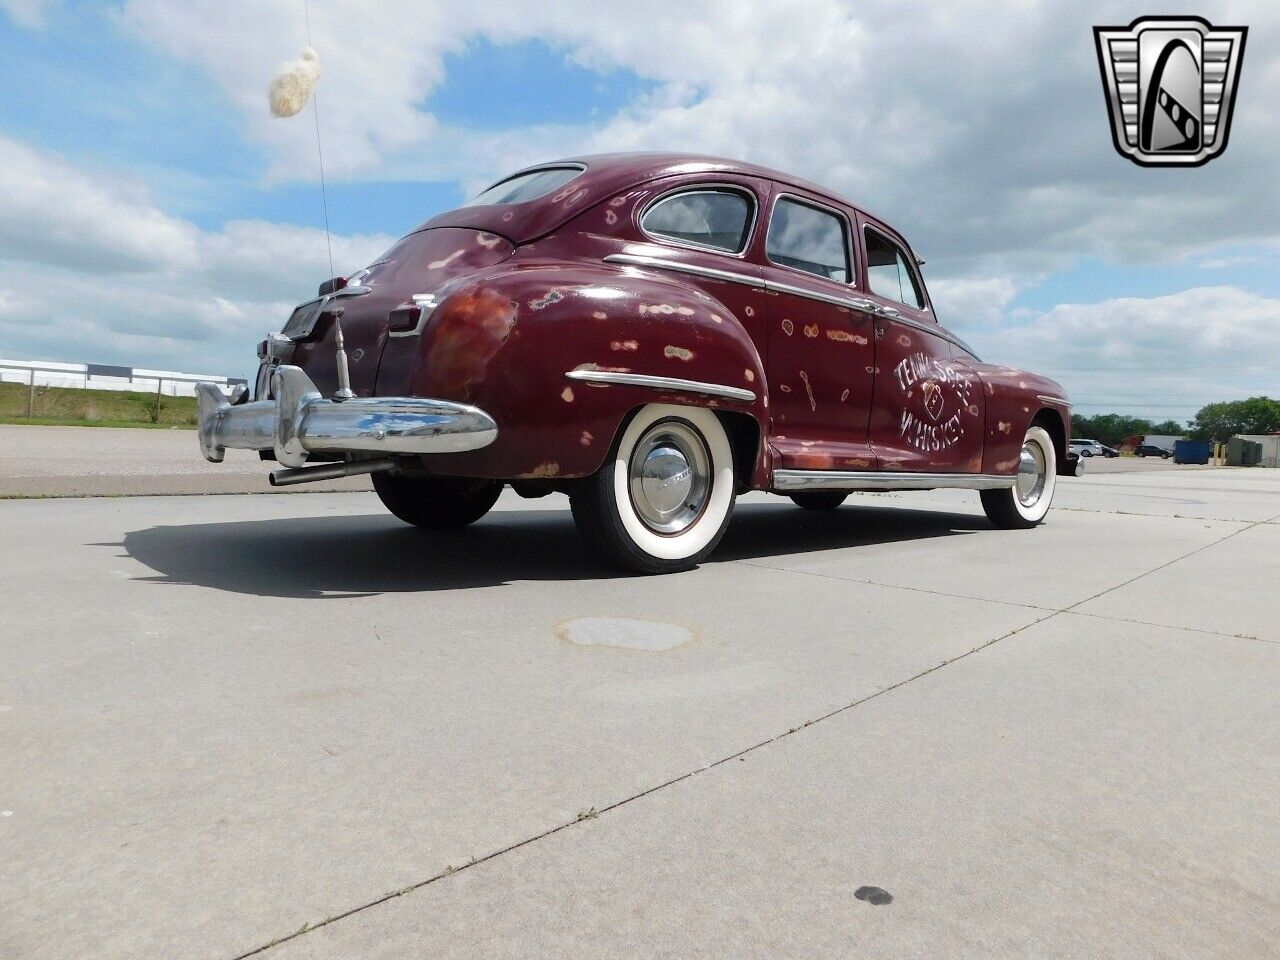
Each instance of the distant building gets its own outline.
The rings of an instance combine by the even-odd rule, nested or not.
[[[1254,442],[1261,445],[1261,458],[1258,465],[1265,467],[1280,467],[1280,434],[1273,434],[1269,435],[1237,435],[1238,439]]]
[[[196,382],[209,382],[220,385],[228,394],[235,385],[246,385],[246,379],[206,374],[198,374],[87,363],[66,363],[47,361],[27,361],[0,359],[0,381],[28,385],[70,388],[160,393],[170,396],[194,396]]]
[[[1155,446],[1172,453],[1174,452],[1176,441],[1188,439],[1186,435],[1146,435],[1142,440],[1143,444]]]

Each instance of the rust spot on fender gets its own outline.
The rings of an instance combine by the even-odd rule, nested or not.
[[[1012,423],[1000,421],[997,426],[997,431],[1007,434],[1011,434]]]
[[[516,304],[506,296],[486,287],[460,292],[449,298],[442,315],[436,324],[427,358],[430,379],[434,388],[445,397],[465,397],[471,385],[483,379],[487,366],[509,337],[515,324]]]
[[[851,391],[847,388],[842,391],[840,398],[841,403],[842,402],[846,401]]]
[[[744,314],[748,317],[754,316],[754,309],[747,305],[744,309]]]
[[[562,400],[567,403],[573,402],[575,398],[572,387],[566,386],[561,393]]]
[[[816,324],[809,324],[804,326],[803,331],[805,338],[816,338],[819,333],[819,326]]]
[[[526,479],[549,478],[555,477],[559,474],[560,468],[558,462],[544,461],[528,472],[518,475],[516,479]]]
[[[615,341],[610,342],[610,349],[616,351],[634,351],[638,350],[638,341],[634,340]]]
[[[491,249],[495,248],[503,242],[501,237],[485,232],[479,232],[476,237],[476,242],[480,245],[486,248]]]
[[[911,341],[910,337],[905,334],[901,334],[897,339],[897,342],[901,345],[905,347],[909,347],[912,341]]]
[[[655,304],[649,305],[641,304],[638,308],[638,313],[643,316],[647,314],[667,316],[673,315],[686,316],[692,316],[695,312],[692,308],[685,306],[676,306],[669,304]]]
[[[694,353],[686,348],[670,345],[664,346],[664,356],[668,358],[678,359],[686,362],[693,359]]]
[[[749,368],[744,370],[744,377],[747,382],[754,382],[755,378],[755,373]]]
[[[606,209],[605,214],[605,220],[607,225],[612,226],[618,222],[618,217],[613,209]]]
[[[591,316],[597,320],[608,320],[608,314],[604,311],[598,310],[592,312]]]
[[[784,333],[788,336],[794,335],[794,325],[790,319],[783,319],[781,322],[781,327]]]
[[[579,437],[580,444],[585,447],[589,447],[592,443],[594,439],[593,434],[584,430]]]
[[[547,291],[542,297],[529,301],[528,306],[535,311],[541,310],[550,305],[564,299],[564,293],[558,289],[553,288]]]

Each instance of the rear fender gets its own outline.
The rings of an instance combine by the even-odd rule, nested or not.
[[[629,274],[605,265],[556,262],[510,264],[452,292],[425,325],[406,386],[411,395],[466,402],[484,409],[498,424],[498,440],[482,451],[429,459],[428,468],[461,475],[503,478],[571,478],[589,475],[599,469],[627,415],[645,404],[664,403],[704,407],[752,417],[760,439],[766,436],[768,399],[761,359],[750,336],[730,310],[701,289],[667,277]],[[767,487],[770,472],[762,441],[757,443],[749,485]],[[396,385],[379,379],[379,394],[396,392]],[[629,381],[631,377],[656,378],[646,387]],[[672,381],[690,381],[688,389]]]

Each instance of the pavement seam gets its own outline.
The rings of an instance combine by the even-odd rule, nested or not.
[[[834,574],[778,566],[743,560],[732,562],[772,571],[835,580],[843,582],[861,584],[964,600],[1050,612],[1061,612],[1062,608],[979,597],[923,588],[883,582],[862,578],[846,577]]]
[[[1137,581],[1167,568],[1183,560],[1216,546],[1249,530],[1280,520],[1280,515],[1266,519],[1252,522],[1220,538],[1163,563],[1152,569],[1137,575],[1121,583],[1105,589],[1096,594],[1085,598],[1063,609],[1059,612],[1072,612],[1078,607],[1129,585]]]
[[[1062,611],[1051,611],[1044,616],[1022,625],[895,683],[820,715],[703,766],[696,768],[601,807],[593,809],[590,815],[581,814],[539,833],[517,841],[457,867],[448,866],[434,875],[312,924],[305,924],[298,930],[235,956],[230,960],[246,960],[311,932],[418,890],[445,878],[485,863],[561,832],[586,820],[592,820],[626,805],[745,756],[908,685],[1019,633],[1059,615]]]

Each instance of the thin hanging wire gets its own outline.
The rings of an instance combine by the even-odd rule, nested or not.
[[[315,125],[316,138],[325,233],[329,265],[329,277],[336,276],[333,259],[327,195],[318,106],[318,92],[313,90],[312,97],[313,114]],[[307,41],[308,46],[314,49],[311,37],[311,26],[308,1],[303,0],[304,14],[306,23]]]

